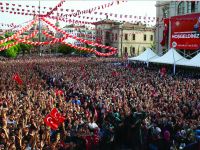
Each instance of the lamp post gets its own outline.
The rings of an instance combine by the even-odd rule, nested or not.
[[[40,0],[39,1],[39,40],[38,38],[39,42],[41,42],[41,26],[40,13]],[[39,45],[39,54],[41,57],[41,45]]]
[[[120,38],[121,41],[120,42],[121,46],[120,44],[120,50],[121,56],[122,58],[123,49],[122,51],[123,45],[122,41],[123,43],[123,30],[122,25],[120,28],[121,32],[121,36],[120,34],[121,40]]]

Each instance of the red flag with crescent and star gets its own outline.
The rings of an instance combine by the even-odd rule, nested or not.
[[[17,84],[21,85],[23,82],[19,75],[17,73],[13,75],[12,79],[17,82]]]
[[[60,124],[64,122],[65,118],[62,114],[60,114],[58,110],[55,108],[53,108],[51,112],[44,118],[44,121],[48,127],[49,126],[51,129],[56,130],[59,126]]]
[[[49,113],[44,119],[44,121],[48,127],[49,126],[51,129],[56,130],[58,127],[58,123]]]

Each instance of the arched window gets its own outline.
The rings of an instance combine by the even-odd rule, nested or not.
[[[169,16],[169,7],[165,7],[161,10],[163,10],[163,18],[168,18]]]
[[[179,16],[180,14],[184,14],[185,6],[184,7],[184,2],[180,2],[178,6],[178,12]]]
[[[198,10],[198,3],[195,1],[188,1],[187,4],[187,12],[190,13],[197,12]]]

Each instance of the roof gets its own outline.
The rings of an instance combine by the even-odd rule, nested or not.
[[[118,23],[114,21],[109,19],[105,19],[97,22],[92,23],[93,25],[106,24],[114,24]]]
[[[149,48],[147,48],[143,53],[138,56],[127,59],[130,60],[134,60],[147,62],[148,61],[151,59],[160,57]]]
[[[187,59],[182,56],[173,48],[171,48],[167,53],[162,56],[161,57],[150,60],[150,62],[158,63],[169,64],[174,64],[179,61],[187,61]]]
[[[62,28],[86,28],[85,25],[79,26],[77,26],[73,24],[69,25],[67,25]]]
[[[200,54],[199,52],[196,56],[191,59],[187,61],[182,61],[177,63],[177,65],[190,66],[196,67],[200,67]]]

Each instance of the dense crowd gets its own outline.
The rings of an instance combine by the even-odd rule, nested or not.
[[[123,150],[127,149],[138,150],[158,150],[183,149],[199,150],[200,146],[199,139],[196,135],[200,128],[200,78],[197,72],[181,72],[175,76],[171,75],[169,68],[164,75],[159,73],[159,66],[151,65],[147,68],[145,64],[137,64],[139,63],[127,64],[123,60],[116,58],[79,58],[75,57],[59,58],[54,57],[44,58],[36,58],[13,59],[0,62],[0,128],[0,149],[11,150],[47,149],[51,150],[88,149],[110,149]],[[53,130],[45,124],[44,118],[53,108],[57,108],[62,115],[66,118],[57,130]],[[14,81],[12,77],[14,73],[18,73],[24,84],[19,85]],[[64,94],[56,95],[56,89],[62,90]]]

